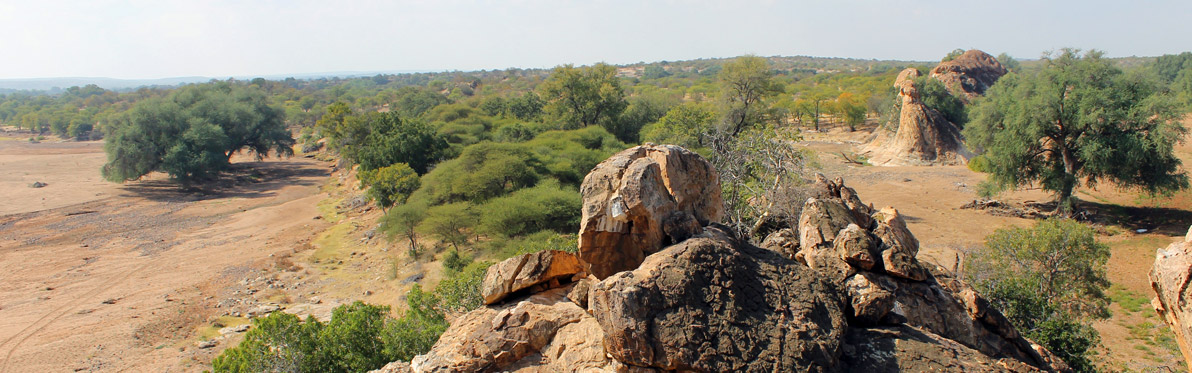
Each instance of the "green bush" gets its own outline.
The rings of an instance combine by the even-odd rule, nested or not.
[[[1002,228],[987,236],[984,249],[973,252],[966,261],[965,275],[969,282],[1009,319],[1023,335],[1045,345],[1077,371],[1093,371],[1092,349],[1099,341],[1098,333],[1091,326],[1090,319],[1107,317],[1108,297],[1104,294],[1109,285],[1106,275],[1106,264],[1110,255],[1108,247],[1096,240],[1094,231],[1081,223],[1069,220],[1050,219],[1038,222],[1033,228]]]
[[[578,231],[582,202],[579,192],[569,188],[561,187],[557,181],[547,180],[534,187],[518,190],[504,197],[493,198],[481,206],[480,228],[485,232],[499,234],[512,237],[545,230],[552,230],[563,233]]]
[[[578,253],[577,237],[574,233],[564,234],[548,230],[544,230],[521,237],[511,238],[499,236],[483,243],[485,251],[494,253],[498,259],[506,259],[514,256],[548,250],[558,250],[573,253]]]
[[[990,169],[989,159],[983,155],[979,155],[974,157],[968,161],[967,166],[971,171],[982,173],[988,173]]]
[[[388,208],[397,203],[404,203],[408,196],[420,186],[420,180],[416,172],[405,163],[398,163],[374,170],[362,170],[357,174],[361,182],[361,187],[369,187],[367,195],[383,208]]]

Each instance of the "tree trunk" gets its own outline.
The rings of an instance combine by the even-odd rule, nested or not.
[[[1064,174],[1061,186],[1061,189],[1055,212],[1065,216],[1071,216],[1075,208],[1073,193],[1076,183],[1076,166],[1074,157],[1069,149],[1065,146],[1061,145],[1061,150],[1064,166]]]

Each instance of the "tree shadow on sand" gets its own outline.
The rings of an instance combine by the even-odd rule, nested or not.
[[[160,202],[188,202],[222,198],[257,198],[276,196],[277,191],[287,186],[308,186],[321,184],[323,178],[330,176],[330,169],[321,163],[316,163],[285,160],[281,161],[263,161],[234,163],[229,171],[222,174],[215,180],[186,187],[171,179],[140,180],[126,183],[120,188],[125,192],[122,197],[137,197]]]

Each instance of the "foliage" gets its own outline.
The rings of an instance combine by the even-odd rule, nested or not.
[[[848,92],[843,92],[836,98],[836,106],[837,112],[841,115],[851,131],[855,131],[857,126],[863,124],[866,117],[867,109],[862,98]]]
[[[724,114],[724,123],[729,134],[736,136],[749,127],[760,124],[768,112],[768,107],[763,101],[769,97],[782,92],[782,86],[774,81],[767,61],[763,58],[751,55],[738,57],[731,62],[725,64],[718,76],[722,90],[725,107]]]
[[[369,113],[361,117],[348,117],[349,127],[364,127],[358,132],[365,133],[360,142],[351,142],[345,145],[345,155],[359,164],[362,170],[370,171],[398,163],[405,163],[420,175],[426,173],[430,166],[439,160],[447,145],[446,141],[430,126],[420,121],[412,120],[403,120],[399,114],[392,112],[388,113]]]
[[[714,126],[717,114],[710,105],[699,103],[685,103],[672,108],[654,124],[642,129],[642,137],[644,141],[662,144],[674,144],[694,149],[706,146],[705,134],[710,132]]]
[[[946,62],[951,61],[958,57],[959,57],[965,53],[964,49],[957,48],[948,53],[946,56],[941,59],[941,62]]]
[[[1180,111],[1150,82],[1133,74],[1124,74],[1096,50],[1080,56],[1076,50],[1067,49],[1045,59],[1045,66],[1035,74],[1014,73],[1001,77],[972,110],[973,121],[963,132],[971,147],[984,152],[990,163],[990,182],[1001,188],[1013,188],[1037,182],[1046,190],[1057,193],[1058,211],[1069,212],[1074,208],[1073,191],[1082,181],[1091,186],[1104,179],[1123,187],[1136,187],[1149,193],[1164,193],[1188,188],[1187,176],[1180,170],[1181,161],[1173,154],[1173,145],[1183,137],[1185,130],[1178,122]]]
[[[467,201],[479,203],[491,198],[506,194],[515,190],[534,185],[546,171],[539,157],[522,144],[484,142],[466,147],[458,158],[443,162],[424,177],[422,188],[416,193],[422,195],[434,204]]]
[[[450,243],[457,251],[461,244],[466,244],[469,238],[468,234],[471,228],[478,223],[471,204],[467,202],[458,202],[429,207],[424,218],[416,228],[424,234],[434,235],[444,242]]]
[[[667,97],[655,95],[648,96],[636,96],[629,99],[628,107],[617,119],[606,122],[604,127],[619,140],[628,143],[638,143],[639,133],[644,126],[656,122],[667,113],[669,109],[677,104]]]
[[[782,132],[772,127],[768,127],[753,128],[737,136],[718,131],[710,134],[711,152],[709,160],[718,170],[726,211],[726,224],[740,232],[742,236],[754,239],[764,238],[767,226],[774,222],[785,223],[794,226],[806,196],[800,188],[808,171],[814,167],[812,153],[792,146],[799,138],[797,133]]]
[[[419,250],[418,238],[420,234],[417,228],[426,217],[426,211],[429,206],[425,200],[411,200],[406,203],[398,205],[389,210],[381,219],[381,225],[380,229],[392,236],[407,239],[409,242],[409,252],[412,259],[417,258]]]
[[[990,169],[989,158],[984,155],[978,155],[969,160],[967,164],[967,168],[975,172],[984,173],[988,173]]]
[[[995,59],[1009,72],[1018,72],[1021,68],[1021,63],[1010,55],[1006,53],[1000,53]]]
[[[1096,240],[1094,230],[1073,220],[1051,219],[1038,222],[1032,229],[1015,227],[999,229],[986,238],[985,247],[971,254],[966,260],[965,274],[969,282],[1012,322],[1025,336],[1045,345],[1078,371],[1092,371],[1090,359],[1093,347],[1098,343],[1098,335],[1087,319],[1107,317],[1108,297],[1104,294],[1109,285],[1106,275],[1106,264],[1110,255],[1109,247]]]
[[[452,249],[443,254],[442,265],[445,273],[457,273],[463,270],[468,264],[472,263],[473,259],[469,256],[462,255],[458,250]]]
[[[254,328],[249,331],[240,345],[226,350],[213,361],[213,371],[218,372],[250,372],[273,371],[308,372],[355,372],[376,369],[398,358],[390,344],[397,339],[392,336],[394,320],[388,316],[389,307],[368,305],[360,302],[334,308],[330,322],[324,324],[312,318],[302,321],[292,314],[278,312],[254,321]]]
[[[921,76],[914,80],[914,85],[918,88],[922,102],[926,106],[939,112],[950,122],[958,126],[963,127],[967,122],[967,116],[963,102],[959,98],[952,94],[946,86],[938,80],[927,76]]]
[[[497,259],[504,259],[525,254],[548,250],[556,250],[574,253],[578,252],[576,233],[561,233],[549,230],[544,230],[535,233],[513,238],[501,236],[497,236],[483,243],[485,250],[494,254]]]
[[[545,110],[560,121],[564,129],[573,129],[593,125],[604,124],[618,117],[627,106],[620,80],[616,76],[616,68],[610,65],[600,63],[592,66],[577,68],[570,64],[556,67],[538,89],[546,101]]]
[[[229,159],[234,154],[246,149],[261,159],[271,151],[287,156],[292,155],[295,141],[284,126],[282,111],[268,104],[265,94],[258,89],[227,84],[192,85],[178,90],[167,97],[142,101],[111,124],[105,145],[108,161],[102,168],[103,175],[108,181],[120,182],[137,179],[151,172],[164,171],[185,185],[198,181],[208,180],[230,167]]]
[[[369,189],[367,193],[369,197],[376,201],[379,206],[387,209],[398,203],[404,203],[406,198],[420,186],[420,181],[416,172],[405,163],[398,163],[373,170],[360,171],[358,176],[362,183],[362,187],[367,186]]]
[[[552,230],[563,233],[578,231],[582,201],[578,192],[574,189],[561,187],[558,182],[552,179],[541,183],[531,188],[521,189],[503,197],[493,198],[480,207],[480,227],[481,231],[509,236],[518,236],[545,230]]]

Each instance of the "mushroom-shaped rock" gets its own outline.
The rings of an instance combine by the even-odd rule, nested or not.
[[[966,104],[981,95],[1001,77],[1008,73],[1007,69],[994,57],[982,51],[974,49],[966,52],[949,61],[942,62],[930,71],[930,76],[938,80],[948,87],[950,91],[960,93],[959,98]]]
[[[724,212],[717,172],[709,162],[694,152],[672,145],[644,145],[627,149],[598,164],[585,178],[581,187],[583,207],[579,240],[580,257],[589,267],[589,272],[600,280],[621,271],[635,269],[648,255],[699,233],[706,224],[719,222]]]
[[[513,257],[489,267],[482,284],[481,291],[485,304],[493,304],[502,300],[510,295],[520,291],[541,285],[541,290],[558,287],[563,283],[570,283],[573,276],[584,271],[577,257],[573,254],[556,250],[546,250]]]
[[[770,251],[739,242],[720,227],[712,226],[701,235],[649,256],[636,270],[619,273],[594,285],[588,310],[605,331],[604,345],[611,357],[628,365],[668,370],[719,371],[831,371],[840,352],[842,334],[846,329],[843,303],[838,290],[811,270]]]

